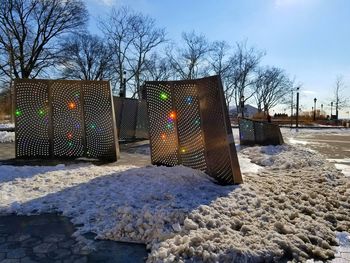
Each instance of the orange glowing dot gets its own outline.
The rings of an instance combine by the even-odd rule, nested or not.
[[[162,134],[161,137],[164,141],[166,139],[166,135],[164,134]]]
[[[176,117],[176,113],[175,112],[171,112],[169,115],[170,120],[171,119],[175,119]]]
[[[74,102],[70,102],[68,105],[69,109],[75,109],[76,108],[76,104]]]

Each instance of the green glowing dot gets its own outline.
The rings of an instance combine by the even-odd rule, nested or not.
[[[16,116],[18,117],[22,115],[22,112],[20,110],[16,110],[15,113]]]
[[[68,142],[68,145],[71,146],[74,144],[72,142]]]
[[[160,98],[163,100],[167,100],[168,99],[168,95],[166,93],[162,92],[160,95]]]
[[[96,128],[96,125],[95,124],[91,124],[91,128],[94,129]]]
[[[44,110],[39,110],[39,116],[43,116],[45,114]]]

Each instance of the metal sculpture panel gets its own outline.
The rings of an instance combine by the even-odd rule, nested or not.
[[[144,92],[147,101],[149,120],[149,130],[151,146],[151,158],[153,164],[167,165],[171,166],[181,164],[204,171],[214,178],[220,183],[225,184],[241,183],[242,179],[233,138],[231,127],[225,102],[220,78],[217,76],[195,80],[181,81],[157,82],[146,82],[144,86]]]
[[[85,157],[102,159],[112,161],[117,159],[119,152],[118,146],[115,139],[116,135],[113,107],[109,83],[105,81],[65,81],[43,80],[33,80],[24,79],[15,81],[16,103],[16,158],[70,158]]]
[[[138,107],[137,115],[136,130],[135,135],[136,139],[147,139],[149,138],[148,127],[148,120],[147,109],[147,105],[145,100],[139,100]]]
[[[146,103],[144,100],[140,100],[128,98],[114,97],[114,107],[115,111],[118,134],[121,141],[131,141],[137,139],[148,139],[148,131],[147,112]]]
[[[284,143],[282,135],[279,126],[269,123],[259,121],[255,121],[246,119],[240,119],[239,121],[240,143],[243,145],[256,145],[254,144],[263,145],[279,145]]]
[[[15,133],[16,139],[16,157],[26,157],[30,156],[39,158],[44,157],[50,157],[50,151],[49,116],[49,88],[47,82],[16,82],[16,109],[15,113],[16,123]]]

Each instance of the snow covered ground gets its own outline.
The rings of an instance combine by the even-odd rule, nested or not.
[[[181,166],[175,167],[160,167],[150,166],[142,168],[131,166],[60,165],[52,167],[28,167],[0,166],[0,214],[16,213],[21,214],[34,214],[46,212],[60,212],[72,218],[73,223],[80,225],[76,235],[89,231],[97,233],[99,238],[140,242],[145,242],[151,250],[148,262],[196,261],[219,262],[246,261],[255,262],[286,259],[304,260],[308,258],[325,259],[332,257],[334,253],[331,247],[336,245],[335,231],[350,230],[350,181],[330,163],[320,156],[300,146],[284,145],[282,146],[251,147],[240,149],[239,158],[245,183],[239,186],[221,186],[214,184],[208,176],[201,172]]]
[[[10,142],[14,142],[15,140],[15,134],[14,132],[0,131],[0,143]]]
[[[81,239],[81,234],[90,231],[97,233],[98,238],[146,243],[150,249],[149,262],[197,261],[216,262],[261,262],[294,258],[297,262],[308,259],[323,260],[334,257],[332,246],[336,245],[336,231],[350,231],[350,177],[345,176],[350,167],[341,163],[335,164],[342,172],[320,154],[307,148],[308,143],[294,138],[296,134],[294,130],[282,129],[282,133],[289,144],[281,146],[247,147],[239,148],[239,160],[245,183],[238,186],[218,186],[206,174],[183,166],[173,167],[162,167],[148,166],[143,168],[121,165],[97,166],[89,164],[48,166],[0,166],[0,214],[35,214],[47,212],[60,212],[72,218],[72,222],[79,226],[75,235]],[[322,134],[343,134],[348,130],[322,130]],[[298,134],[311,135],[319,130],[300,130]],[[238,129],[233,129],[234,134],[237,144],[238,140]],[[341,234],[342,240],[348,240],[350,236]],[[138,149],[147,154],[148,149]]]
[[[0,123],[0,129],[3,128],[14,128],[15,127],[14,123]]]
[[[15,134],[14,132],[0,131],[0,143],[10,142],[14,142],[15,140]],[[0,129],[3,128],[14,128],[14,124],[12,123],[0,123]]]

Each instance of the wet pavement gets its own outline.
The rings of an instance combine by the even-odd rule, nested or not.
[[[300,145],[304,145],[308,148],[318,152],[325,156],[325,158],[334,163],[339,169],[341,167],[346,170],[350,170],[350,129],[348,133],[344,133],[338,134],[334,130],[335,134],[309,133],[305,134],[301,132],[299,134],[295,134],[292,138],[288,138],[287,143],[295,143]]]
[[[53,214],[43,214],[34,216],[20,216],[16,215],[4,216],[0,216],[0,263],[31,263],[38,262],[46,263],[51,262],[68,263],[72,262],[76,263],[91,262],[144,262],[147,257],[146,245],[121,242],[117,242],[104,240],[94,240],[95,234],[89,233],[84,236],[85,242],[78,242],[72,235],[75,229],[69,218]]]

